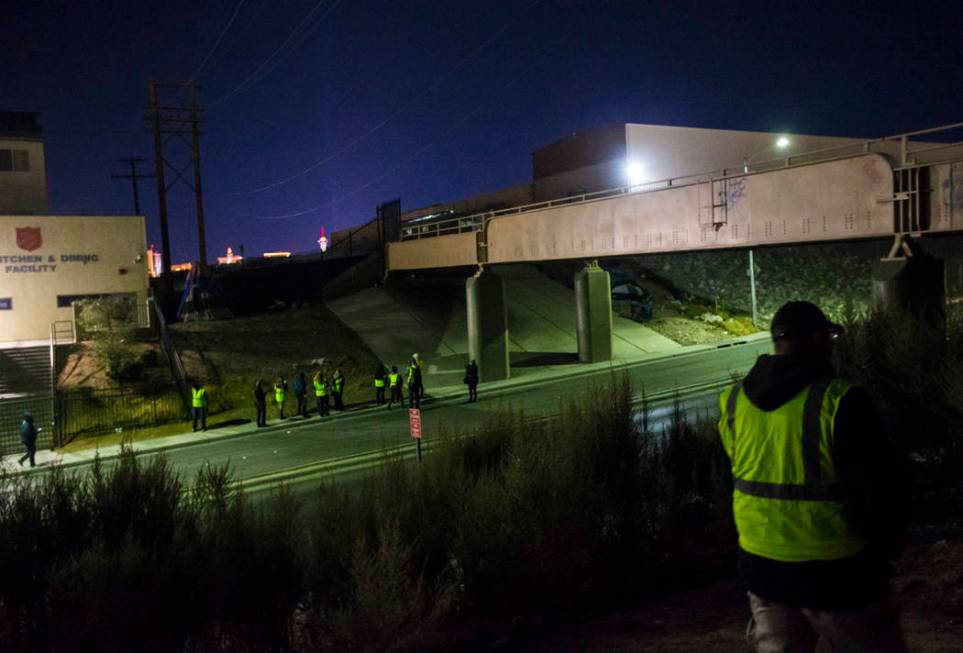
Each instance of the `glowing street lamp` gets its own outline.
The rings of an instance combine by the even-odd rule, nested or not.
[[[639,161],[630,160],[625,163],[624,172],[628,185],[630,189],[642,185],[645,181],[645,171],[644,167]]]
[[[778,150],[784,150],[791,145],[791,141],[788,136],[781,135],[772,143],[760,148],[747,157],[744,157],[744,162],[743,169],[744,173],[749,173],[749,164],[752,159],[761,152],[762,152],[771,148]]]
[[[322,226],[320,233],[320,237],[317,242],[318,242],[320,249],[322,253],[326,252],[328,245],[328,240],[325,235],[324,229]]]

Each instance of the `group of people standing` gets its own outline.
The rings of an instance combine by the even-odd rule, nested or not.
[[[325,371],[320,369],[314,374],[309,385],[306,374],[303,370],[297,372],[290,386],[297,402],[296,413],[306,418],[308,414],[308,393],[313,392],[317,413],[321,418],[330,415],[332,399],[336,411],[344,411],[343,393],[345,386],[345,376],[339,367],[329,378]],[[257,427],[267,426],[267,391],[262,380],[257,380],[254,389],[254,402],[257,414]],[[285,419],[285,407],[289,385],[287,379],[282,375],[276,379],[273,385],[273,398],[278,411],[278,419]]]
[[[396,402],[405,407],[403,387],[407,386],[409,402],[411,407],[420,409],[421,401],[425,395],[425,390],[423,376],[423,362],[417,353],[414,353],[406,366],[403,374],[399,371],[397,366],[392,366],[389,371],[385,363],[379,363],[374,374],[375,402],[380,405],[386,403],[386,391],[388,395],[388,409],[391,409]]]
[[[290,383],[284,375],[278,376],[270,388],[263,380],[258,380],[253,387],[253,399],[258,427],[267,426],[267,407],[270,400],[276,406],[278,419],[286,419],[285,411],[289,391],[293,393],[297,403],[295,414],[307,418],[309,409],[308,399],[312,392],[318,417],[329,416],[332,408],[337,411],[345,410],[343,395],[346,382],[344,372],[339,368],[329,375],[325,369],[319,369],[309,380],[305,371],[299,369]],[[406,389],[410,407],[420,409],[425,395],[423,360],[415,352],[400,372],[396,364],[389,368],[383,363],[379,363],[374,373],[373,382],[375,393],[375,404],[380,405],[386,404],[389,409],[397,403],[404,409]],[[196,380],[192,385],[192,406],[193,430],[205,430],[208,404],[207,389]],[[468,386],[469,402],[477,401],[477,387],[479,379],[478,364],[473,360],[465,366],[464,383]]]

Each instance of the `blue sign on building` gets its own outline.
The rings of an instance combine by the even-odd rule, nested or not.
[[[0,298],[0,310],[12,310],[12,298]]]

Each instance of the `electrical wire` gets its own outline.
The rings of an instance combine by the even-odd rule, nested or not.
[[[298,24],[288,35],[282,44],[277,48],[249,75],[229,92],[213,101],[206,104],[210,109],[228,100],[238,93],[256,83],[270,74],[284,58],[296,50],[307,37],[323,23],[325,18],[340,4],[342,0],[335,0],[325,7],[329,0],[320,0],[302,19]]]
[[[285,220],[304,216],[334,206],[375,185],[411,162],[443,139],[439,138],[424,145],[397,164],[380,175],[369,180],[365,183],[333,199],[301,211],[278,215],[263,215],[245,214],[249,217],[262,220]],[[498,96],[492,95],[488,102],[482,103],[466,114],[457,122],[444,131],[443,135],[445,136],[462,127],[473,117],[493,103]],[[536,66],[537,62],[532,62],[502,87],[501,91],[506,90],[516,83]]]
[[[240,11],[246,0],[239,0],[232,15],[220,33],[213,45],[184,86],[188,87],[193,83],[220,45],[224,38],[230,30],[234,23]]]
[[[289,176],[250,190],[230,192],[229,195],[246,195],[258,193],[278,187],[308,174],[318,168],[348,152],[365,140],[385,127],[395,118],[423,99],[442,83],[450,78],[499,38],[522,16],[541,0],[531,0],[525,8],[510,19],[496,32],[464,57],[443,75],[435,79],[426,87],[380,122],[347,144],[297,172]]]

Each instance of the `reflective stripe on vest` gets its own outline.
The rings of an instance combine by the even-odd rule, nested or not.
[[[343,377],[339,377],[334,379],[333,384],[334,388],[334,392],[341,393],[343,388]]]
[[[830,560],[854,555],[866,547],[866,542],[856,531],[846,515],[846,505],[836,478],[833,457],[834,433],[833,424],[840,402],[851,386],[841,378],[812,384],[775,410],[765,412],[750,401],[738,382],[720,396],[722,413],[719,425],[720,434],[731,463],[734,481],[733,506],[740,547],[750,553],[781,561]]]
[[[197,408],[205,407],[207,404],[207,394],[205,388],[196,389],[192,388],[192,407]]]
[[[315,396],[319,397],[323,397],[327,395],[327,388],[326,383],[315,380],[314,381]]]

